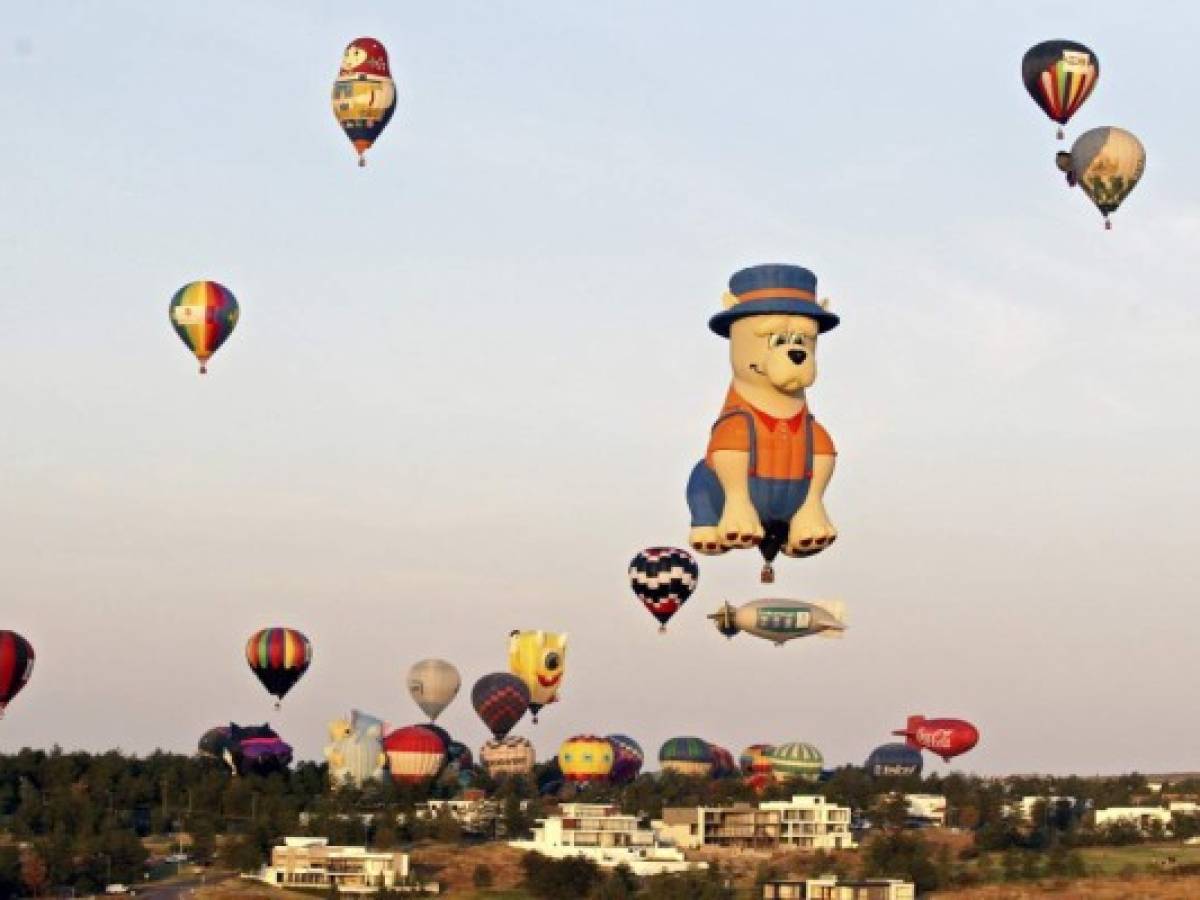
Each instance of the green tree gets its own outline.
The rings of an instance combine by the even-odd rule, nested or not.
[[[190,824],[191,848],[191,855],[196,862],[202,865],[208,865],[213,859],[216,848],[216,829],[212,819],[207,815],[195,816]]]
[[[549,858],[535,852],[529,852],[521,859],[525,887],[536,897],[546,900],[562,900],[568,898],[586,897],[601,881],[600,868],[592,861],[582,857],[569,857],[559,860]]]

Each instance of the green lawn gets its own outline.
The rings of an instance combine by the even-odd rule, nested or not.
[[[1175,865],[1200,865],[1200,846],[1183,846],[1179,844],[1154,844],[1150,845],[1133,845],[1125,847],[1104,847],[1080,848],[1090,873],[1113,875],[1130,866],[1143,870],[1155,871],[1164,868],[1170,868],[1172,858]]]

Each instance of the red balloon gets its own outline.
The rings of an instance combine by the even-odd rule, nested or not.
[[[0,630],[0,718],[8,703],[18,694],[28,681],[32,673],[35,657],[34,649],[25,638],[13,631]]]
[[[948,762],[951,758],[962,754],[975,747],[979,739],[978,729],[972,724],[964,720],[949,718],[927,719],[922,715],[908,716],[905,729],[894,731],[895,735],[905,737],[907,746],[921,750],[928,750]]]

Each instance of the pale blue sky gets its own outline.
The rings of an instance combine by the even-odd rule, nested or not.
[[[420,718],[402,684],[409,663],[434,654],[459,663],[466,687],[442,721],[473,747],[485,738],[466,697],[476,676],[501,667],[511,627],[568,630],[572,639],[562,703],[520,728],[547,757],[569,733],[626,731],[653,753],[669,735],[695,733],[735,750],[752,741],[812,740],[833,764],[861,760],[911,713],[971,717],[983,739],[962,767],[984,772],[1200,769],[1195,705],[1199,411],[1187,394],[1200,335],[1196,293],[1200,220],[1194,56],[1200,13],[1186,3],[918,3],[146,3],[10,4],[0,15],[0,279],[0,622],[35,642],[39,668],[0,726],[0,745],[189,749],[210,724],[270,718],[305,757],[319,756],[326,720],[354,705],[402,724]],[[842,453],[827,504],[843,538],[821,558],[782,563],[776,596],[844,598],[852,625],[846,639],[773,647],[745,636],[727,644],[704,617],[721,603],[764,596],[748,553],[702,562],[701,588],[663,638],[626,588],[625,564],[640,546],[686,540],[683,485],[728,383],[724,343],[704,326],[734,269],[768,260],[810,265],[844,322],[821,343],[821,374],[811,402]],[[1074,37],[1100,54],[1101,82],[1069,130],[1116,124],[1138,133],[1149,151],[1146,177],[1105,234],[1096,211],[1055,172],[1053,126],[1025,95],[1017,72],[1024,49],[1049,37]],[[360,171],[327,103],[344,43],[366,33],[388,46],[401,100],[394,120]],[[241,300],[243,321],[203,381],[167,323],[166,303],[180,284],[204,276],[223,281]],[[245,636],[265,624],[292,624],[314,639],[315,664],[277,717],[241,658]]]

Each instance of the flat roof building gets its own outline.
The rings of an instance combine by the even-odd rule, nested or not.
[[[915,900],[915,889],[913,883],[895,879],[868,879],[840,881],[833,875],[825,875],[817,878],[767,881],[762,886],[761,900]]]
[[[327,839],[318,837],[285,837],[283,845],[272,848],[271,863],[260,872],[259,879],[273,886],[289,888],[326,889],[335,886],[339,893],[354,894],[373,894],[383,889],[403,890],[409,880],[409,857],[401,852],[371,851],[364,847],[330,846]],[[424,885],[423,890],[436,892],[437,885]]]
[[[722,807],[688,807],[663,809],[662,829],[679,846],[689,848],[710,846],[748,848],[770,848],[785,846],[816,850],[850,849],[856,846],[850,831],[851,809],[829,803],[823,796],[798,795],[787,801],[769,801],[753,806],[745,803]]]

